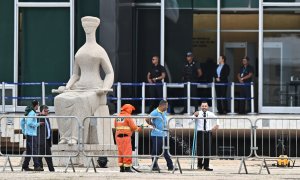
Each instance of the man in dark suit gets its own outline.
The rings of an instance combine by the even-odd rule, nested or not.
[[[52,139],[51,126],[50,122],[48,118],[38,118],[38,122],[44,122],[45,125],[43,126],[39,126],[37,132],[38,130],[38,141],[39,155],[51,155],[52,153],[51,154]],[[44,157],[48,166],[49,171],[54,172],[55,170],[53,166],[52,157]],[[41,107],[40,105],[40,112],[39,116],[47,116],[49,112],[49,110],[47,106],[46,105],[42,105]],[[42,158],[42,157],[39,158],[40,166],[43,167]]]
[[[227,98],[227,85],[218,85],[218,83],[228,83],[228,77],[230,72],[230,68],[226,63],[226,57],[223,55],[221,55],[219,59],[219,64],[216,69],[215,74],[215,80],[216,84],[215,88],[216,90],[216,94],[217,98]],[[226,114],[228,111],[228,104],[227,99],[218,99],[217,101],[217,105],[218,113],[221,114]]]

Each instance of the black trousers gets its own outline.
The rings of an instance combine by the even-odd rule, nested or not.
[[[197,156],[210,156],[211,154],[211,138],[212,134],[211,131],[197,131]],[[207,168],[209,167],[209,158],[198,158],[198,167],[202,167]]]
[[[160,155],[162,153],[163,147],[163,137],[155,136],[151,136],[152,146],[151,155],[153,156]],[[171,159],[167,151],[168,150],[165,150],[163,156],[164,154],[165,161],[166,159],[168,169],[173,169],[173,164]],[[158,168],[157,159],[154,163],[154,168]],[[167,137],[164,137],[165,143],[167,143]],[[155,158],[152,158],[152,162],[153,160]]]
[[[39,149],[39,154],[42,155],[52,155],[51,150],[51,142],[50,140],[46,140],[46,142],[40,144]],[[52,157],[44,157],[48,166],[49,171],[55,171],[54,166],[53,168],[53,164]],[[40,168],[41,166],[43,169],[42,157],[39,157]]]
[[[228,101],[226,99],[224,100],[222,99],[223,100],[218,99],[220,100],[217,100],[217,108],[219,113],[222,114],[227,113],[228,111]],[[216,85],[215,87],[216,91],[216,94],[217,98],[223,98],[227,98],[227,86]]]
[[[37,136],[33,136],[27,135],[26,138],[26,155],[38,155],[38,147]],[[29,157],[25,157],[23,162],[22,167],[24,169],[29,167],[29,164],[31,157],[27,156]],[[32,158],[34,162],[34,167],[40,167],[40,165],[39,158],[37,157],[32,157]]]
[[[250,112],[251,108],[251,99],[248,99],[244,100],[240,100],[239,112],[240,114],[244,114]],[[251,86],[248,86],[244,85],[246,86],[241,86],[241,98],[250,98],[251,96]]]
[[[162,100],[163,96],[163,86],[161,85],[156,85],[154,86],[149,86],[149,92],[150,98],[161,98]],[[158,107],[159,102],[160,100],[158,99],[156,100],[150,100],[151,104],[150,102],[149,113],[157,107]]]

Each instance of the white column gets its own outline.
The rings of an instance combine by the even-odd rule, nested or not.
[[[117,113],[119,114],[121,111],[121,84],[119,81],[117,84]]]
[[[259,46],[258,50],[259,60],[259,75],[260,73],[259,80],[259,92],[263,92],[263,58],[263,4],[263,0],[259,0],[259,41],[258,39]],[[258,112],[261,112],[262,107],[263,103],[263,94],[261,93],[258,98],[259,109]]]
[[[187,82],[187,112],[188,116],[190,113],[191,99],[191,83],[189,82]]]
[[[45,84],[46,83],[42,82],[42,104],[45,105],[46,104],[45,99]]]
[[[234,93],[235,89],[235,85],[233,81],[231,84],[231,112],[227,114],[233,115],[238,114],[234,112],[235,104],[235,94]]]
[[[165,51],[164,47],[165,49],[165,0],[161,0],[160,22],[160,63],[163,67],[164,65],[164,61]]]
[[[217,58],[217,62],[218,64],[218,60],[220,56],[220,34],[221,20],[220,15],[221,17],[221,1],[219,0],[217,0],[217,56],[216,60]]]
[[[142,110],[141,114],[144,115],[145,115],[145,82],[143,82],[142,85]]]

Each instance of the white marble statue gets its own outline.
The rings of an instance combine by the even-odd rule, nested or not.
[[[75,116],[79,118],[81,124],[85,116],[109,116],[108,108],[106,104],[107,100],[106,95],[109,90],[110,92],[114,79],[114,72],[109,58],[106,52],[96,41],[95,34],[96,30],[100,23],[100,19],[95,17],[87,16],[81,19],[84,30],[86,34],[86,43],[79,49],[75,55],[75,59],[73,73],[66,86],[62,86],[52,92],[62,93],[55,97],[54,103],[55,107],[55,114],[59,116]],[[68,144],[70,145],[78,143],[78,127],[77,122],[72,119],[59,119],[57,120],[60,136],[60,140],[59,144]],[[89,120],[84,125],[84,136],[83,143],[101,143],[97,140],[102,137],[104,133],[99,131],[105,127],[98,127],[102,125],[98,121],[95,129],[95,122],[92,126]],[[101,67],[105,74],[105,78],[103,80],[100,76]],[[107,127],[111,129],[109,124]]]

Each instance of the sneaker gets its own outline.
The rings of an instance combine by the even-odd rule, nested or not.
[[[131,167],[125,167],[124,169],[124,173],[125,172],[133,173],[133,170],[132,172]]]
[[[168,171],[174,171],[172,170],[176,171],[179,169],[177,168],[168,168]]]
[[[153,167],[152,171],[159,171],[160,170],[159,167]]]
[[[214,170],[208,167],[207,167],[203,169],[206,171],[212,171]]]
[[[34,171],[44,171],[44,169],[40,167],[36,167],[35,166]]]
[[[26,168],[22,167],[22,172],[23,170],[26,171],[33,171],[35,170],[28,167]]]
[[[125,172],[124,169],[125,169],[124,166],[120,166],[120,172]]]

